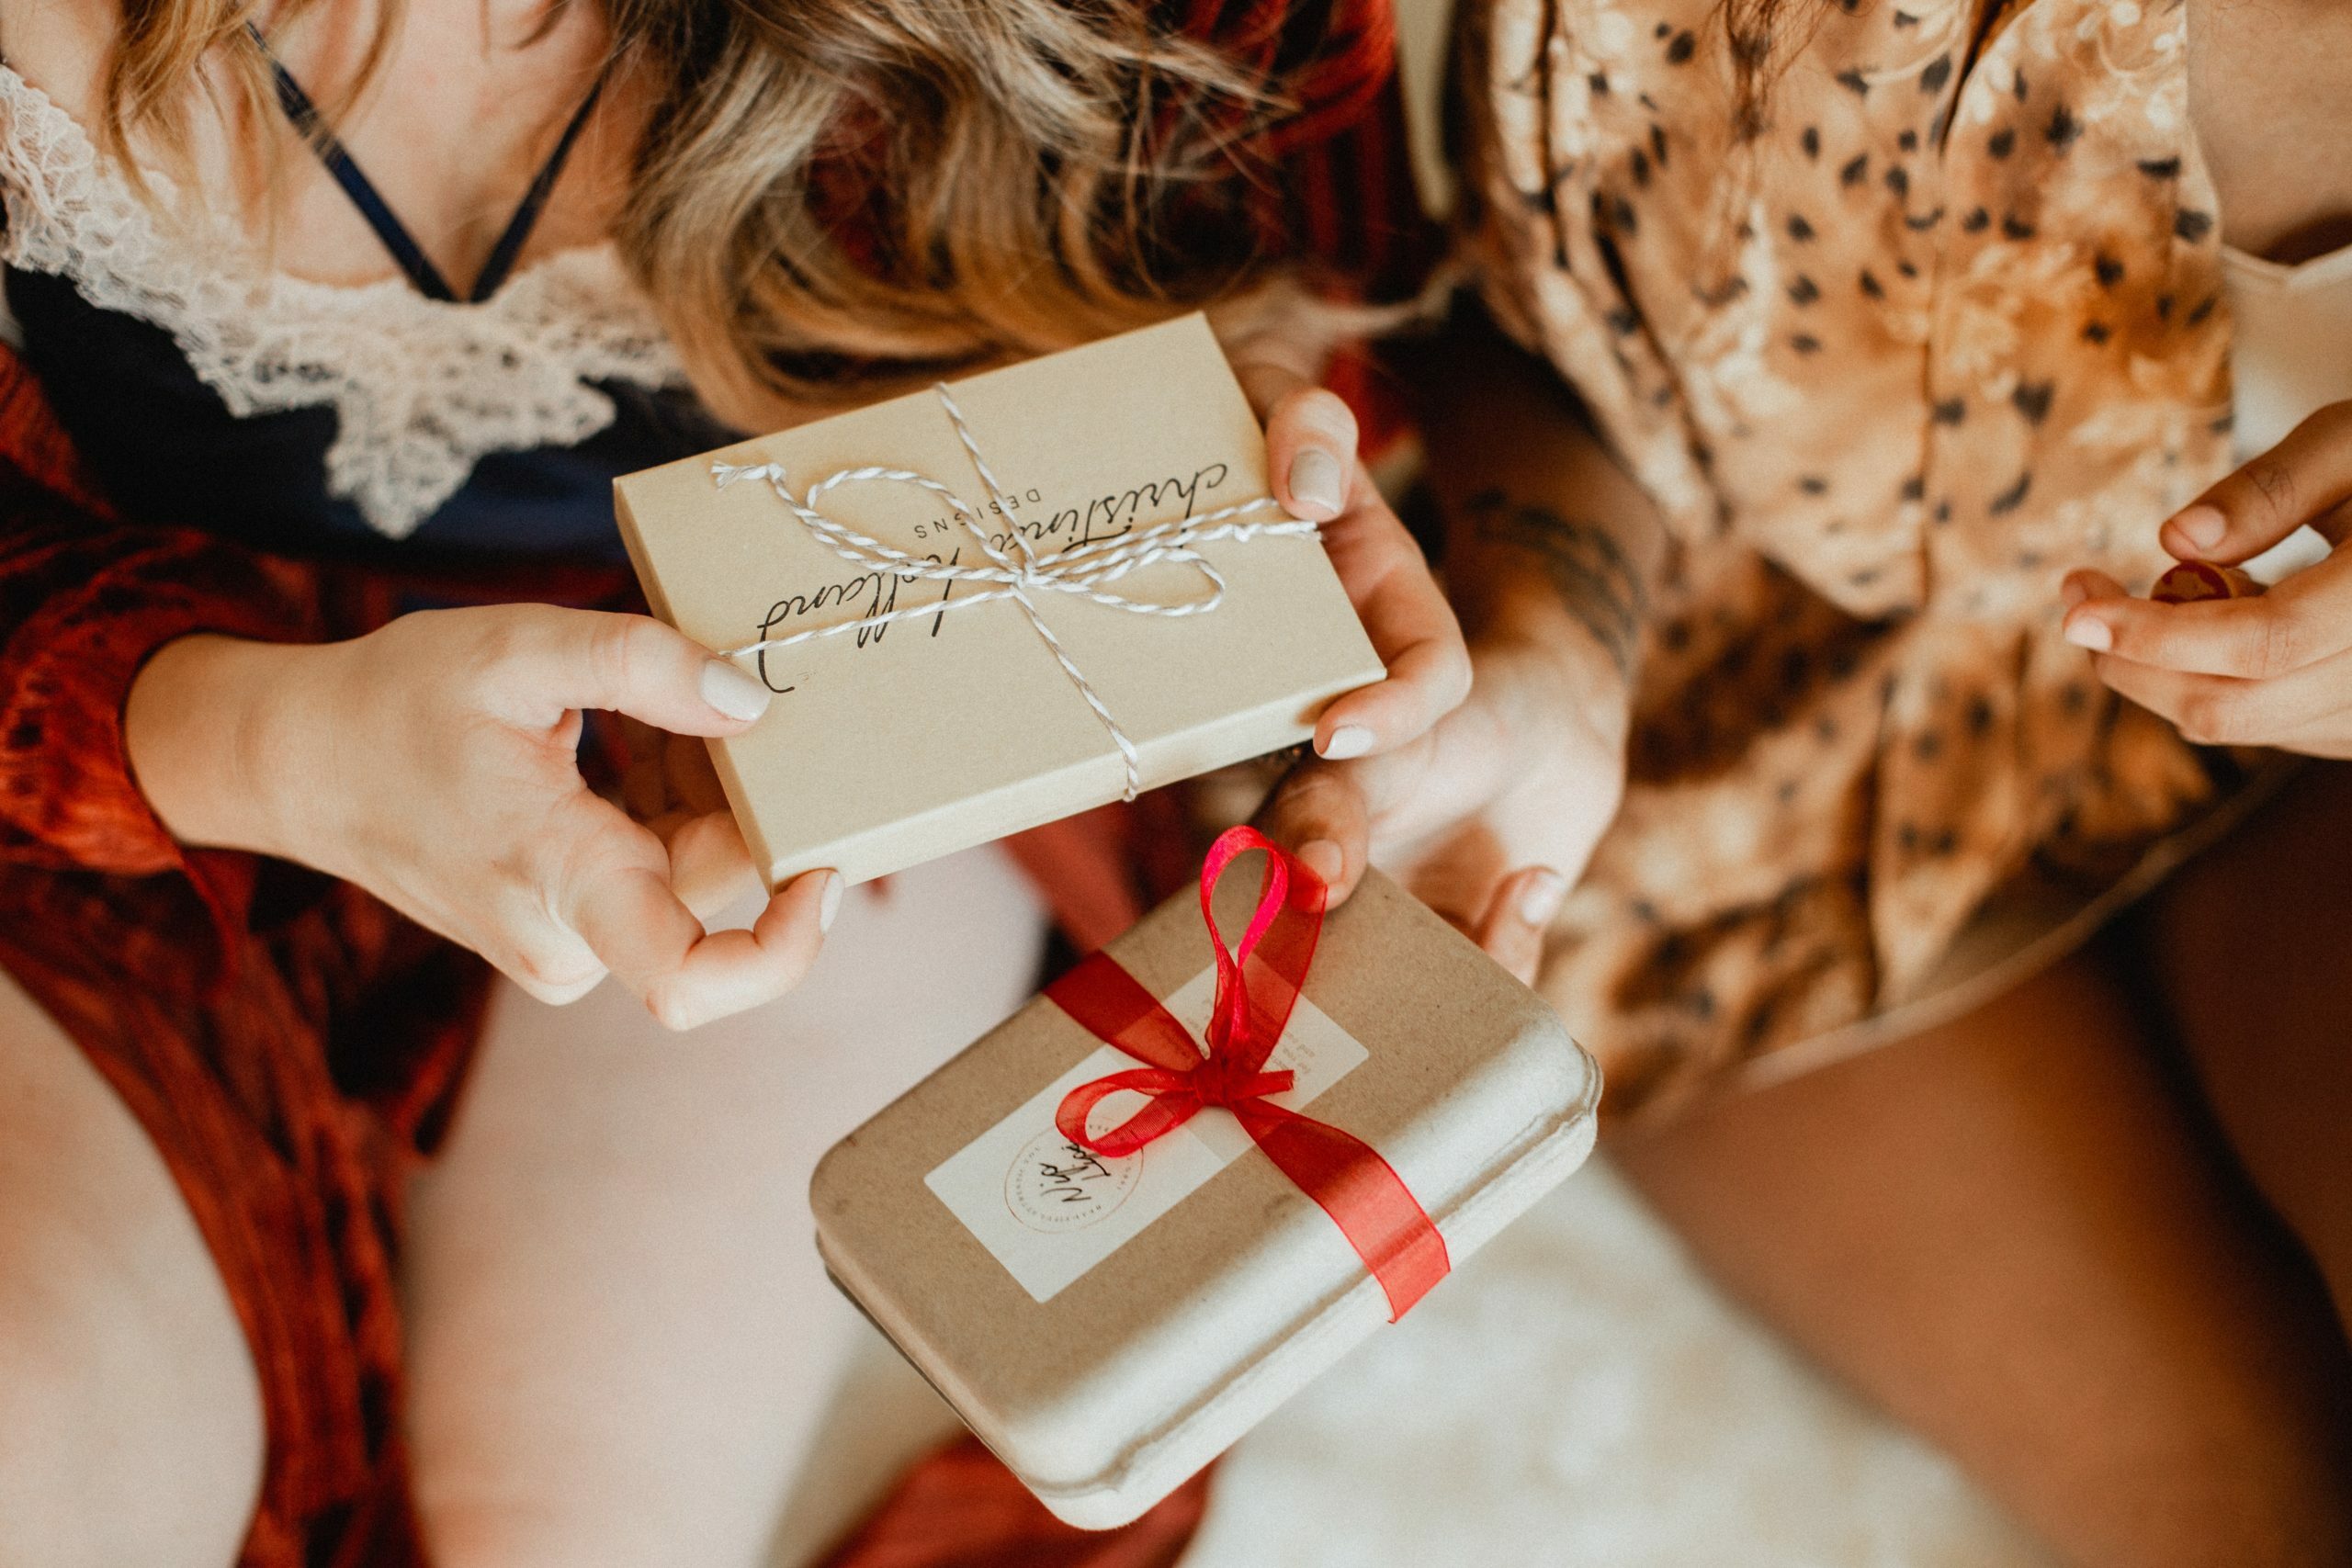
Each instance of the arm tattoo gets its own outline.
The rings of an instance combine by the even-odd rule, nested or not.
[[[1471,498],[1466,506],[1472,528],[1479,539],[1523,551],[1541,568],[1564,607],[1584,626],[1629,679],[1647,605],[1646,584],[1611,531],[1597,522],[1565,517],[1541,504],[1512,504],[1500,490],[1487,490]]]

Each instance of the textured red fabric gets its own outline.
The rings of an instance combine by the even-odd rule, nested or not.
[[[821,1568],[1170,1568],[1196,1531],[1205,1506],[1209,1476],[1197,1475],[1136,1521],[1119,1529],[1102,1532],[1078,1531],[1056,1519],[978,1440],[967,1435],[921,1461],[874,1514],[822,1562]]]
[[[30,375],[0,346],[0,966],[61,1022],[119,1093],[165,1158],[220,1269],[260,1371],[268,1442],[263,1492],[241,1568],[422,1568],[398,1428],[402,1342],[394,1278],[404,1177],[445,1128],[475,1036],[488,971],[351,886],[256,857],[183,850],[148,810],[123,752],[120,707],[138,668],[164,642],[199,630],[280,641],[356,636],[388,618],[405,596],[633,606],[633,591],[617,572],[555,569],[429,578],[272,560],[196,532],[115,518],[84,478]],[[1307,239],[1375,290],[1426,232],[1403,207],[1363,197],[1408,191],[1400,178],[1371,178],[1394,124],[1385,0],[1196,0],[1199,35],[1291,72],[1298,115],[1279,177],[1254,194],[1253,216],[1268,250],[1293,253]],[[956,1450],[916,1470],[874,1527],[899,1555],[854,1561],[858,1568],[1007,1563],[1118,1568],[1172,1561],[1198,1514],[1198,1486],[1130,1531],[1086,1537],[1054,1525],[984,1453]],[[1098,945],[1180,876],[1189,844],[1164,800],[1089,816],[1014,842],[1074,943]],[[900,1528],[909,1517],[942,1522],[927,1534]]]

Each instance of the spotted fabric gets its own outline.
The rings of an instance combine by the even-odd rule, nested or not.
[[[1551,941],[1542,986],[1605,1060],[1617,1111],[1664,1111],[1750,1075],[1777,1051],[1895,1010],[1935,989],[1954,940],[1996,895],[2030,878],[2085,904],[2228,789],[2234,770],[2106,691],[2058,632],[2063,572],[2098,565],[2140,592],[2162,567],[2156,525],[2227,467],[2230,392],[2215,196],[2189,130],[2185,6],[2158,0],[1789,0],[1770,49],[1734,36],[1717,0],[1471,0],[1464,17],[1467,244],[1498,319],[1557,367],[1670,520],[1675,543],[1647,632],[1625,807]],[[1758,96],[1741,92],[1740,53],[1761,63]]]

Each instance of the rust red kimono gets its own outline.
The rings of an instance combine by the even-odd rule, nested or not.
[[[435,1145],[463,1077],[489,976],[478,959],[419,930],[355,887],[258,857],[184,849],[160,826],[130,776],[119,717],[132,676],[155,648],[198,630],[281,641],[356,636],[388,618],[403,592],[489,602],[526,596],[492,574],[430,581],[263,558],[200,533],[118,518],[84,480],[35,381],[0,345],[0,966],[60,1021],[116,1089],[168,1162],[229,1287],[259,1370],[267,1431],[266,1474],[243,1568],[421,1564],[398,1426],[403,1344],[394,1280],[403,1177]],[[1362,280],[1410,264],[1414,219],[1399,155],[1385,0],[1193,0],[1186,26],[1284,74],[1303,112],[1283,127],[1283,179],[1246,203],[1270,248],[1313,254]],[[1198,1514],[1198,1495],[1182,1496],[1132,1532],[1082,1539],[1054,1525],[984,1457],[955,1450],[922,1468],[838,1558],[864,1568],[945,1564],[1142,1564],[1172,1561]],[[1137,909],[1129,814],[1076,818],[1017,845],[1069,933],[1082,947],[1114,934]],[[583,604],[628,602],[629,586],[612,573],[534,569],[527,597]]]

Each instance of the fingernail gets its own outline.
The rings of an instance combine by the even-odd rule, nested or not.
[[[845,883],[838,871],[828,871],[825,874],[827,879],[820,899],[819,917],[820,932],[829,931],[835,920],[842,904]]]
[[[2227,520],[2217,508],[2206,503],[2199,503],[2182,510],[2173,520],[2173,525],[2184,538],[2200,550],[2213,548],[2221,543],[2227,532]]]
[[[1303,450],[1295,457],[1290,473],[1290,490],[1295,504],[1337,514],[1344,503],[1344,477],[1340,463],[1327,451],[1311,447]]]
[[[1372,730],[1359,726],[1341,726],[1334,730],[1318,753],[1328,760],[1347,760],[1363,756],[1371,750],[1374,739]]]
[[[1520,917],[1526,925],[1537,928],[1546,928],[1558,913],[1568,888],[1567,879],[1558,872],[1546,868],[1532,878],[1521,896],[1519,908]]]
[[[1296,857],[1327,886],[1336,884],[1344,873],[1344,855],[1339,845],[1329,840],[1315,840],[1303,846]]]
[[[2069,611],[2087,599],[2090,595],[2087,587],[2075,579],[2070,577],[2062,582],[2061,592],[2063,608]]]
[[[2064,630],[2064,640],[2076,647],[2094,651],[2103,652],[2111,649],[2114,637],[2110,627],[2097,616],[2082,616],[2069,623]]]
[[[767,708],[773,696],[764,684],[726,660],[712,660],[705,665],[699,682],[701,696],[711,707],[733,720],[750,721],[760,717]]]

